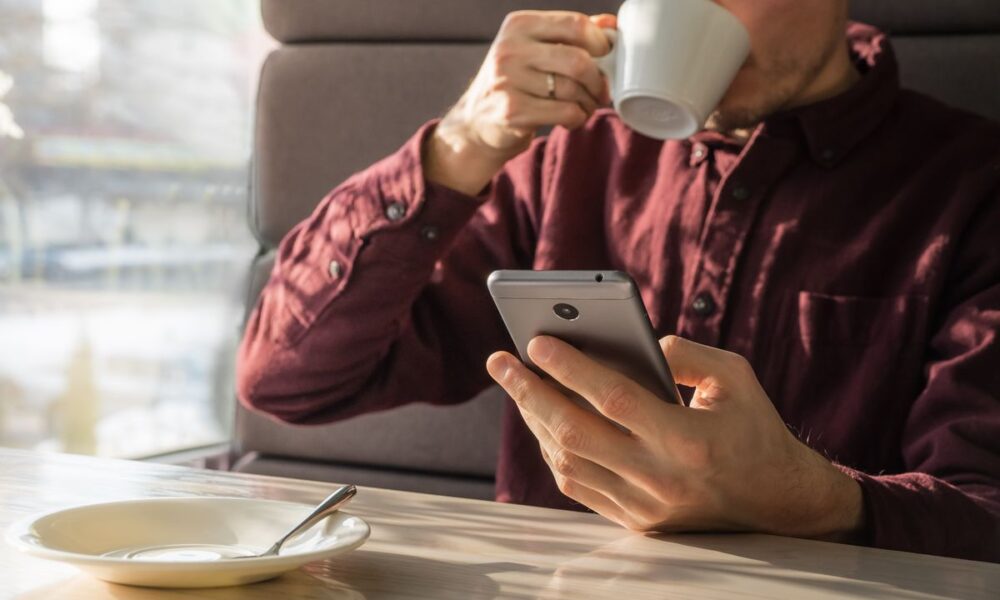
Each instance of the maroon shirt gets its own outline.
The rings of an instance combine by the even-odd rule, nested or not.
[[[426,125],[398,152],[340,185],[284,239],[272,276],[250,320],[240,354],[239,389],[243,403],[292,423],[321,423],[416,401],[442,404],[463,402],[491,384],[483,364],[492,351],[513,348],[484,284],[493,269],[619,269],[635,277],[655,329],[746,355],[780,414],[805,442],[834,461],[863,486],[872,545],[1000,562],[1000,126],[899,87],[896,61],[885,36],[858,25],[849,33],[863,80],[835,99],[771,116],[742,147],[710,132],[682,141],[659,142],[631,132],[609,111],[602,111],[576,132],[559,129],[510,162],[477,199],[424,181],[419,150],[435,124]],[[497,481],[498,500],[574,509],[557,489],[536,442],[511,403],[507,403]]]

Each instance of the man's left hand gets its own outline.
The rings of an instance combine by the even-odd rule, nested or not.
[[[745,358],[669,335],[660,342],[677,383],[696,388],[689,407],[668,403],[621,374],[597,363],[559,339],[540,335],[527,346],[530,359],[556,381],[592,404],[604,417],[579,406],[508,353],[496,352],[486,363],[491,376],[511,395],[536,439],[562,493],[626,528],[641,531],[751,531],[826,539],[847,539],[862,529],[863,513],[860,485],[803,443],[787,429]]]

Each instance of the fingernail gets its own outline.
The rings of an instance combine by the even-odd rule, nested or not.
[[[494,379],[499,382],[504,382],[509,378],[512,366],[509,359],[503,356],[498,356],[490,359],[487,363],[487,370]]]
[[[536,363],[541,364],[548,362],[554,350],[554,346],[550,340],[544,337],[535,337],[529,344],[528,351],[530,356]]]

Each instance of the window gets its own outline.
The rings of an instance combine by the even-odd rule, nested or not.
[[[232,407],[232,369],[243,305],[242,279],[256,247],[245,224],[252,100],[259,64],[270,45],[259,24],[257,1],[245,0],[0,0],[0,445],[124,457],[137,457],[226,439]]]

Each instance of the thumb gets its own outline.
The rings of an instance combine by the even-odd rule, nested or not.
[[[660,345],[674,379],[678,384],[690,387],[701,387],[712,381],[716,381],[719,370],[721,355],[725,354],[723,351],[676,336],[670,335],[660,339]]]
[[[617,24],[617,20],[616,16],[608,14],[595,15],[590,17],[590,21],[595,27],[588,28],[588,37],[596,38],[590,48],[592,56],[603,56],[609,53],[611,49],[611,43],[604,29],[616,29]]]
[[[612,14],[598,14],[590,17],[590,20],[601,29],[617,29],[617,17]]]

